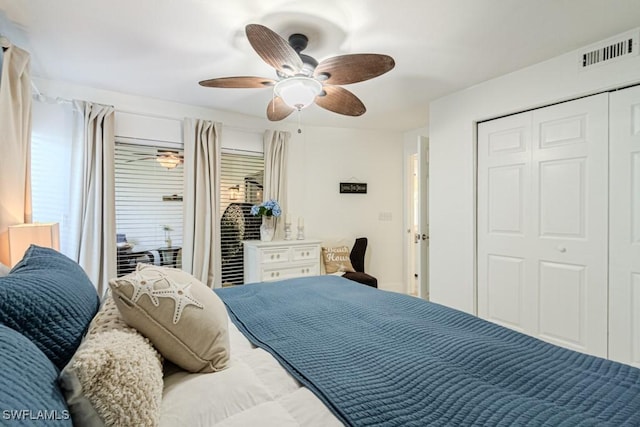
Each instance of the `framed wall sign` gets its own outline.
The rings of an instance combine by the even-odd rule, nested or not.
[[[342,182],[340,184],[340,194],[367,194],[367,183]]]

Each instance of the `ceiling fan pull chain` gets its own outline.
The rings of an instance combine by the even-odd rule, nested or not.
[[[302,132],[300,123],[301,109],[299,108],[297,109],[298,129],[298,133],[301,134]]]

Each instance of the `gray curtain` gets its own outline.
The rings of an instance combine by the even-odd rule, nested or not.
[[[28,52],[10,44],[6,50],[0,49],[0,55],[3,55],[0,79],[0,236],[0,263],[9,265],[8,236],[8,227],[12,225],[32,222],[31,191],[30,172],[32,103],[31,99],[30,56]]]
[[[274,199],[278,201],[284,214],[288,210],[287,201],[287,160],[288,142],[291,136],[289,132],[270,130],[265,131],[263,140],[264,146],[265,175],[264,179],[263,200]],[[284,238],[284,218],[280,218],[277,222],[274,240],[280,240]]]
[[[108,280],[116,276],[115,212],[114,153],[115,149],[114,130],[114,107],[82,101],[74,101],[74,125],[72,151],[70,202],[70,251],[102,295],[108,284]]]
[[[220,180],[220,124],[205,120],[185,118],[184,125],[184,227],[182,257],[182,268],[210,287],[221,287],[220,235],[219,231],[220,215],[220,198],[219,194]]]

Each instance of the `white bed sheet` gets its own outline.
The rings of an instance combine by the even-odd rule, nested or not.
[[[165,376],[160,423],[160,427],[183,427],[208,426],[241,427],[255,426],[276,427],[302,426],[309,427],[330,427],[343,425],[315,395],[296,380],[267,352],[252,345],[230,320],[229,329],[231,355],[230,366],[222,372],[197,374],[180,371]]]

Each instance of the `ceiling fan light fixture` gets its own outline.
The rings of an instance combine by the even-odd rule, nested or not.
[[[170,155],[166,155],[164,156],[160,156],[156,158],[157,162],[163,167],[167,168],[168,169],[173,169],[177,167],[178,165],[182,163],[182,159],[176,156]]]
[[[312,104],[317,96],[322,92],[322,83],[310,77],[299,76],[295,76],[277,82],[274,88],[274,93],[281,98],[288,105],[293,108],[300,110]]]

